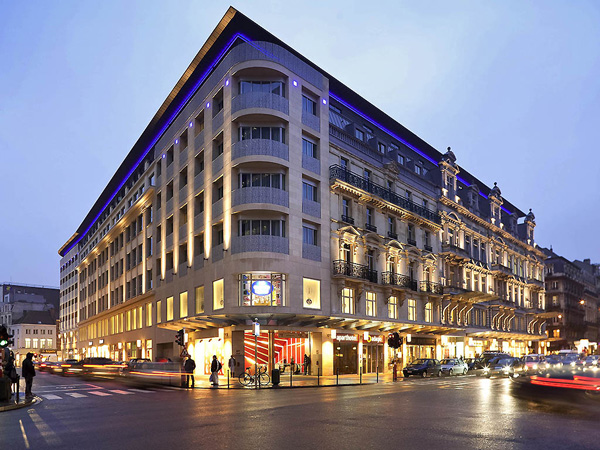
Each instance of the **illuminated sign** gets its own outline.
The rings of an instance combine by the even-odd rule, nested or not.
[[[270,295],[273,289],[273,286],[271,282],[264,280],[257,280],[252,283],[251,288],[253,295],[263,296]]]
[[[104,339],[100,339],[99,342],[100,345],[104,344]]]
[[[359,336],[354,334],[340,334],[338,332],[335,338],[338,342],[358,342],[359,338]]]
[[[371,335],[370,335],[364,339],[365,344],[366,343],[383,344],[384,341],[383,336]]]

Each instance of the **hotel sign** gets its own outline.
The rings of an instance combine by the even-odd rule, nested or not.
[[[355,334],[343,334],[337,333],[336,336],[335,340],[339,342],[358,342],[359,340],[359,336]]]
[[[367,343],[378,344],[382,344],[384,343],[384,339],[383,336],[379,335],[370,335],[364,340],[366,344]]]

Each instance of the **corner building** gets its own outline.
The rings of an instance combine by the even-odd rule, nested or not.
[[[463,169],[298,53],[231,7],[119,168],[72,238],[60,250],[62,266],[77,273],[76,326],[62,328],[63,349],[73,348],[78,355],[103,355],[119,360],[135,357],[179,357],[174,331],[185,327],[188,346],[200,374],[208,374],[213,353],[225,362],[232,353],[241,365],[254,363],[256,353],[260,364],[301,363],[305,353],[311,356],[310,372],[323,374],[385,371],[393,353],[386,342],[389,331],[399,331],[404,338],[401,358],[468,355],[497,346],[519,353],[543,338],[543,321],[535,315],[544,308],[543,289],[538,289],[533,308],[531,290],[517,298],[495,296],[493,267],[479,267],[487,275],[486,295],[479,295],[465,279],[470,258],[455,258],[447,242],[465,254],[463,233],[475,220],[487,244],[491,232],[509,240],[508,246],[535,267],[543,264],[533,242],[533,227],[528,241],[521,239],[516,227],[504,232],[501,223],[526,216],[504,200],[504,217],[495,224],[488,214],[466,213],[454,196],[445,204],[441,182],[444,169],[456,174]],[[515,271],[500,277],[526,284],[526,275]],[[260,320],[261,333],[255,345],[251,330],[254,318]],[[486,187],[469,175],[463,186]],[[543,286],[543,270],[536,274]],[[458,292],[452,283],[462,283]]]

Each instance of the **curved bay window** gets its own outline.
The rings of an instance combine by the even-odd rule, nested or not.
[[[239,129],[239,141],[255,139],[271,140],[283,143],[284,144],[286,143],[285,134],[285,127],[256,126],[241,126]]]
[[[240,306],[285,306],[285,289],[286,275],[278,273],[245,273],[239,275],[240,289]]]

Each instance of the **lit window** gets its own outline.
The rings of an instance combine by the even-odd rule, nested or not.
[[[161,323],[162,321],[162,301],[158,300],[160,301],[157,301],[156,314],[156,321],[157,323]],[[122,328],[121,326],[121,330],[122,332]]]
[[[185,292],[181,292],[179,298],[180,314],[180,318],[182,318],[187,317],[188,313],[188,295],[187,291]]]
[[[425,322],[429,322],[429,323],[433,322],[433,311],[432,304],[431,302],[427,302],[425,306]]]
[[[397,297],[393,296],[389,298],[388,303],[388,317],[391,319],[398,319],[398,304]]]
[[[307,278],[303,278],[303,304],[304,308],[317,309],[321,309],[320,300],[320,280],[316,280]]]
[[[148,303],[146,306],[146,326],[150,327],[151,325],[152,327],[152,303]]]
[[[200,286],[195,288],[195,314],[199,314],[204,312],[204,286]]]
[[[416,300],[412,299],[408,299],[408,320],[412,321],[416,321]]]
[[[169,321],[173,320],[174,316],[173,311],[173,296],[171,296],[167,298],[166,303],[167,310],[166,313],[166,320]]]
[[[376,294],[375,292],[367,291],[366,294],[366,315],[371,316],[376,316]]]
[[[25,338],[25,348],[31,348],[31,338]]]
[[[264,274],[256,273],[246,273],[240,275],[240,306],[284,306],[285,279],[285,275],[277,273],[268,273]]]
[[[342,313],[349,314],[354,314],[354,290],[350,288],[344,288],[342,291],[341,305]]]
[[[220,309],[224,307],[224,280],[220,279],[213,282],[213,309],[215,310]]]

